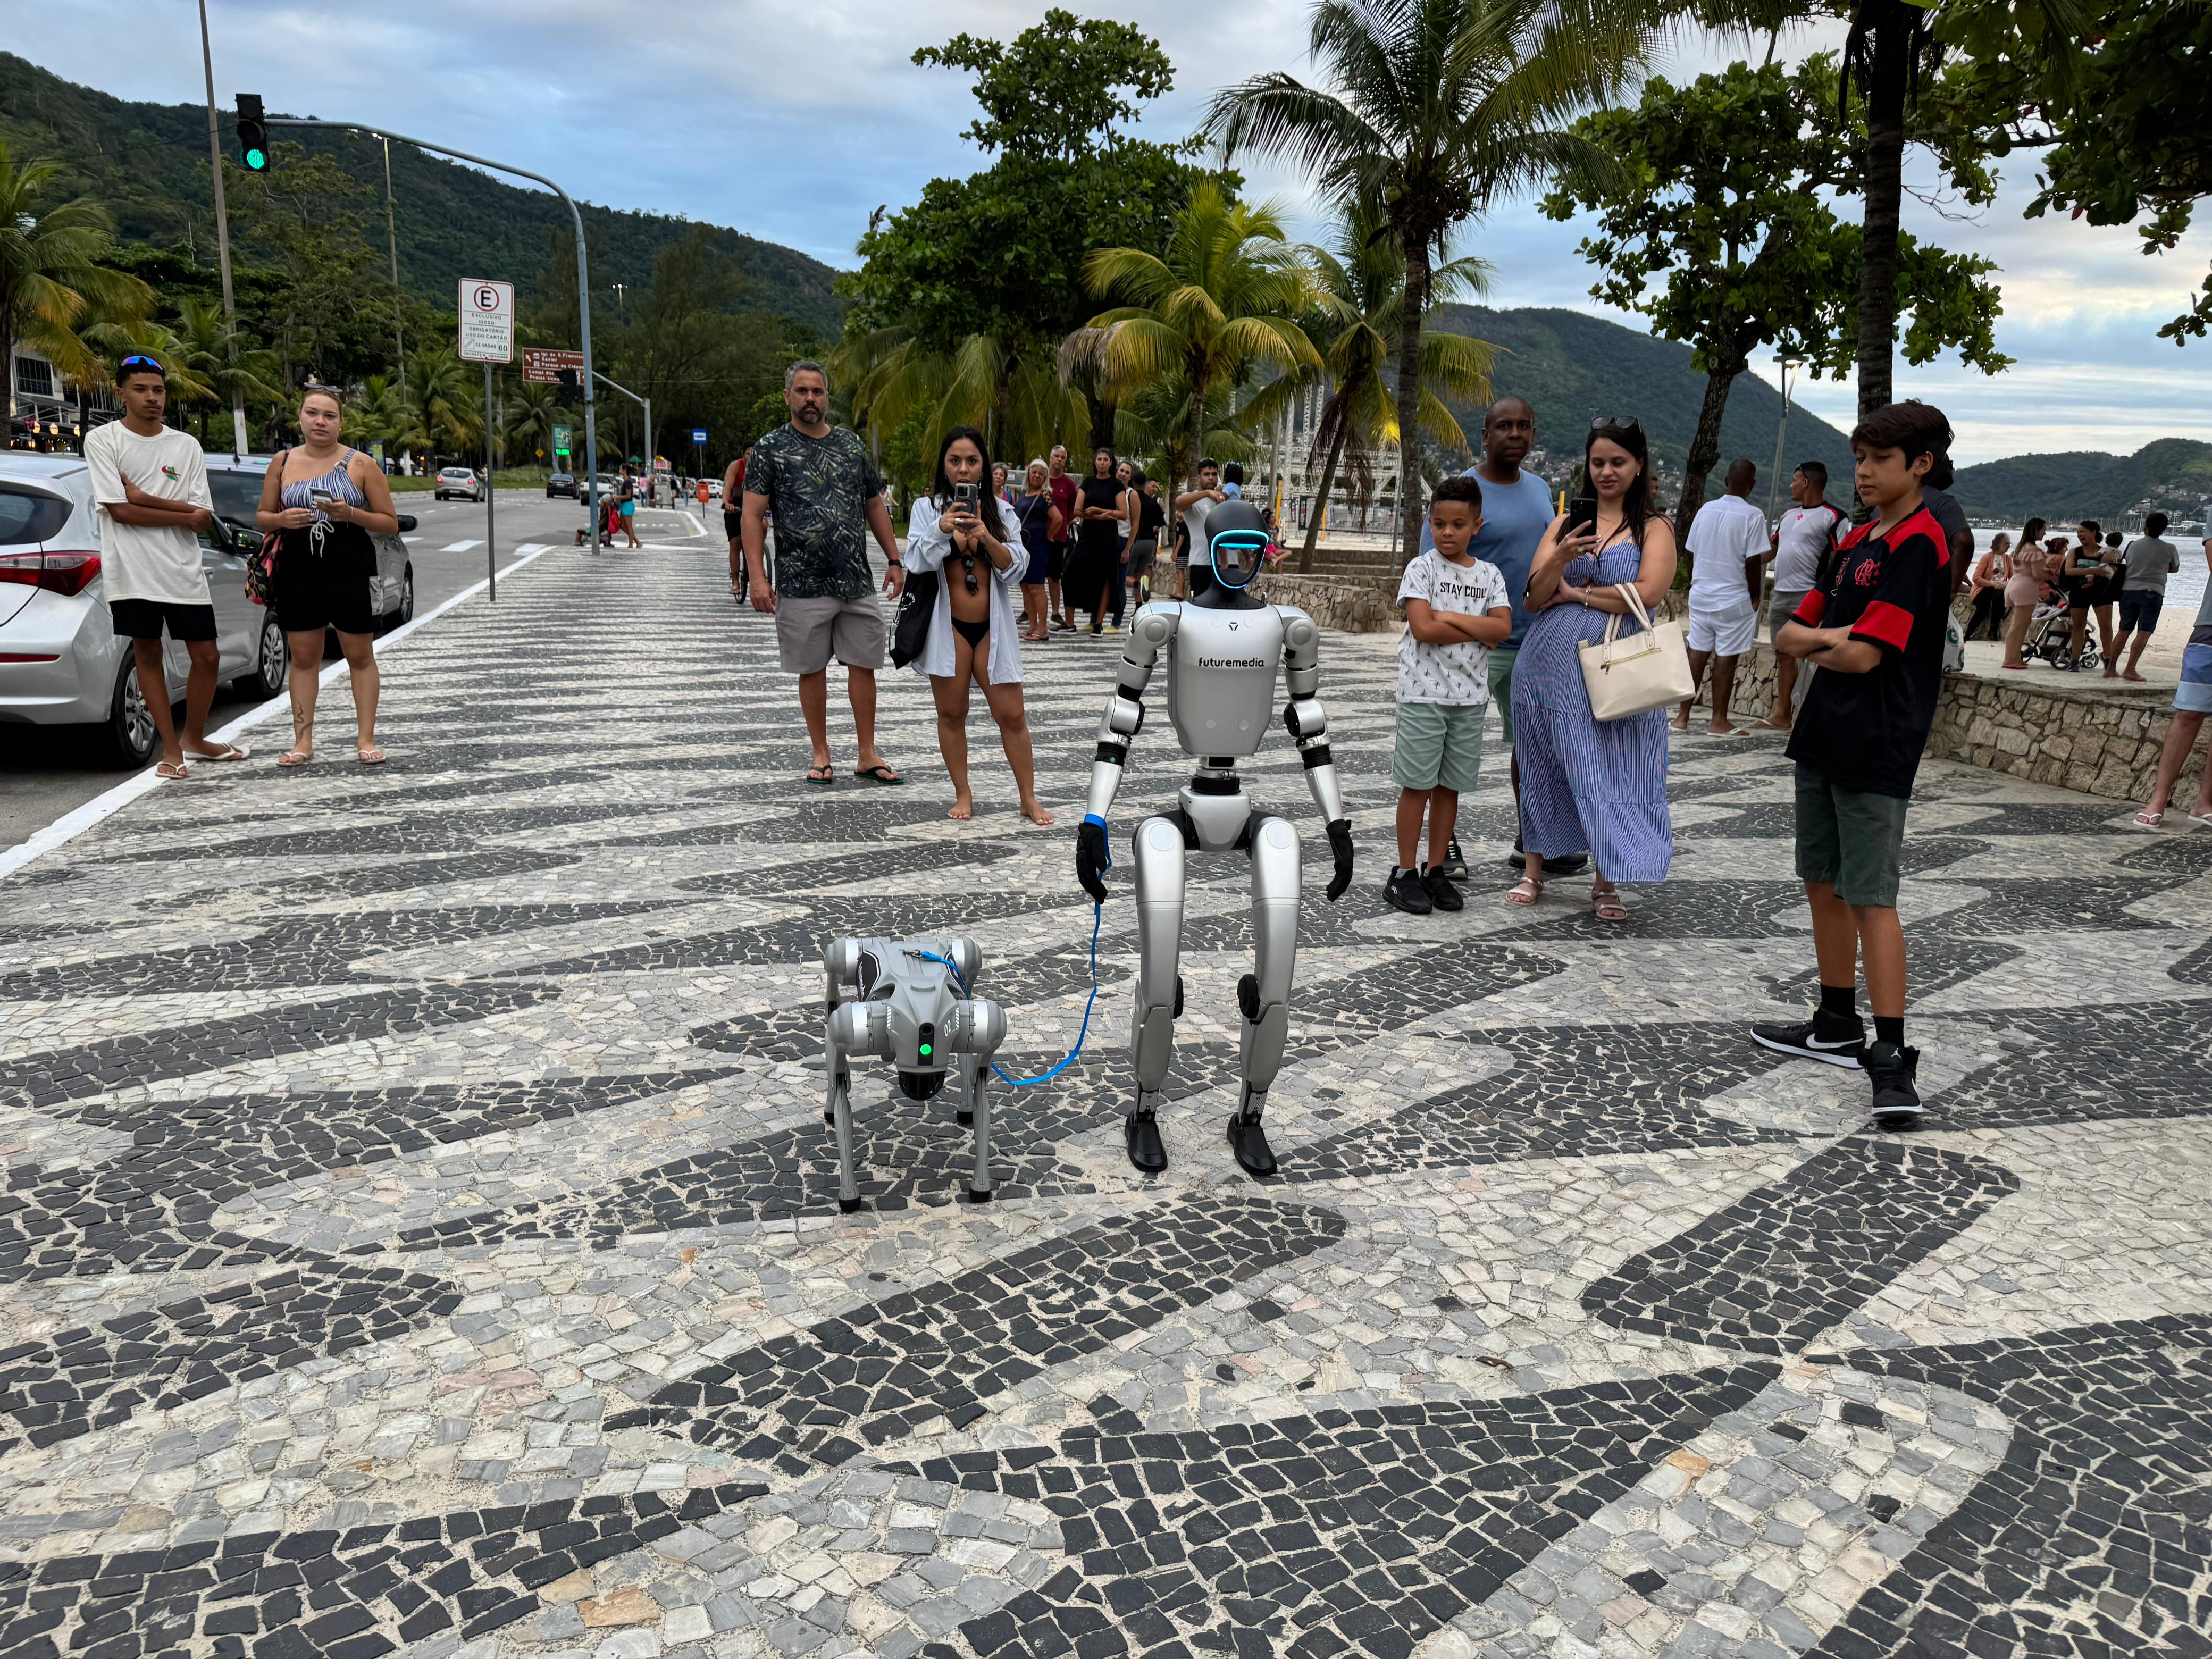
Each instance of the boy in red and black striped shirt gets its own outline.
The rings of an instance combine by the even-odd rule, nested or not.
[[[1796,764],[1796,869],[1808,892],[1821,990],[1813,1018],[1796,1024],[1754,1024],[1753,1040],[1777,1051],[1866,1070],[1872,1082],[1874,1118],[1881,1128],[1906,1127],[1922,1114],[1916,1085],[1917,1050],[1905,1046],[1905,951],[1897,903],[1905,811],[1937,701],[1951,585],[1947,535],[1923,502],[1923,489],[1949,484],[1951,429],[1940,410],[1912,401],[1875,410],[1851,434],[1857,492],[1878,515],[1848,535],[1774,643],[1777,652],[1818,665],[1786,751]],[[1863,958],[1875,1038],[1869,1044],[1856,1008],[1856,965]]]

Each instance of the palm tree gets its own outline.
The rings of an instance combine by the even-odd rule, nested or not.
[[[274,382],[282,375],[274,353],[252,346],[242,331],[226,317],[219,302],[187,297],[180,302],[172,381],[179,367],[209,391],[188,400],[195,404],[283,404],[285,395]],[[204,438],[204,411],[198,421]]]
[[[946,349],[932,349],[905,325],[895,325],[848,338],[831,355],[830,364],[841,382],[850,383],[854,421],[887,435],[919,410],[925,421],[921,448],[933,457],[945,431],[959,424],[982,430],[994,455],[1012,459],[1047,450],[1062,433],[1087,424],[1091,413],[1083,398],[1061,380],[1049,356],[1036,344],[986,331],[968,335]]]
[[[366,377],[359,391],[346,400],[342,434],[346,442],[362,449],[381,441],[389,457],[408,449],[428,449],[429,441],[412,417],[403,386],[386,375],[372,375]]]
[[[1418,429],[1423,318],[1432,301],[1433,264],[1455,227],[1480,215],[1514,191],[1562,171],[1610,177],[1615,164],[1565,126],[1585,106],[1620,88],[1649,48],[1653,36],[1642,8],[1610,0],[1316,0],[1310,16],[1310,49],[1340,93],[1308,86],[1284,71],[1260,76],[1215,95],[1204,129],[1232,155],[1240,149],[1304,163],[1332,197],[1376,213],[1404,251],[1404,325],[1399,331],[1395,385],[1401,430]],[[1401,450],[1401,500],[1416,500],[1417,444],[1407,442]],[[1419,550],[1419,516],[1403,514],[1401,566]]]
[[[558,386],[526,381],[507,395],[505,427],[512,453],[526,455],[542,452],[550,459],[553,454],[555,426],[580,424],[562,400]]]
[[[1169,480],[1188,476],[1202,455],[1224,461],[1251,459],[1255,449],[1239,413],[1231,409],[1232,392],[1226,389],[1194,420],[1188,382],[1178,374],[1146,386],[1115,408],[1112,447],[1121,456],[1144,459],[1149,471],[1159,473],[1164,490]]]
[[[16,409],[14,362],[18,342],[37,348],[74,378],[92,368],[74,331],[96,315],[115,322],[150,319],[157,301],[153,289],[136,277],[100,266],[97,259],[112,246],[112,222],[103,207],[84,197],[41,210],[42,202],[61,171],[53,161],[35,159],[16,166],[5,139],[0,139],[0,358],[6,373],[8,432],[12,434]]]
[[[1339,220],[1330,250],[1315,254],[1323,292],[1309,333],[1322,343],[1321,375],[1279,379],[1255,396],[1241,417],[1254,428],[1266,426],[1319,378],[1331,388],[1311,435],[1311,448],[1325,456],[1316,500],[1328,502],[1340,461],[1347,461],[1362,499],[1372,495],[1374,457],[1401,439],[1389,376],[1404,319],[1404,259],[1389,226],[1371,212],[1354,209]],[[1420,422],[1422,433],[1450,449],[1467,448],[1468,440],[1443,398],[1476,406],[1488,402],[1493,347],[1463,335],[1424,332],[1421,340]],[[1479,297],[1486,291],[1492,269],[1480,258],[1463,258],[1438,265],[1431,274],[1431,295],[1437,303]],[[1318,510],[1310,516],[1297,569],[1310,574],[1323,518]]]
[[[1294,374],[1319,368],[1319,355],[1296,319],[1311,307],[1315,283],[1305,251],[1287,241],[1278,206],[1231,204],[1217,184],[1198,184],[1170,235],[1164,257],[1135,248],[1096,249],[1085,261],[1085,280],[1100,297],[1120,296],[1129,303],[1096,317],[1069,346],[1094,356],[1106,395],[1119,405],[1147,388],[1180,381],[1182,424],[1190,435],[1187,465],[1203,452],[1207,411],[1258,367]],[[1183,475],[1170,467],[1168,489]]]
[[[405,376],[407,400],[422,434],[423,447],[428,451],[459,451],[481,444],[483,429],[482,399],[468,367],[462,364],[454,348],[449,345],[433,350],[418,351],[409,359]]]

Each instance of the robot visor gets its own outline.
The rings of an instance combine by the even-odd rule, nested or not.
[[[1217,579],[1228,587],[1243,587],[1257,575],[1271,541],[1264,532],[1255,530],[1235,530],[1220,532],[1211,542],[1212,565]]]

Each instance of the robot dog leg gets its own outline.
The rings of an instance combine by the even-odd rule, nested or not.
[[[1185,841],[1176,820],[1157,815],[1140,824],[1134,838],[1139,963],[1135,989],[1132,1043],[1139,1091],[1134,1109],[1125,1118],[1125,1137],[1129,1161],[1142,1173],[1164,1171],[1168,1161],[1155,1116],[1172,1060],[1175,1019],[1182,1012],[1178,969],[1180,934],[1184,912]]]

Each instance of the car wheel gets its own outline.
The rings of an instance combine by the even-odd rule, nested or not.
[[[289,665],[289,649],[283,629],[273,614],[264,614],[252,667],[234,683],[238,690],[246,696],[264,701],[279,694],[284,688]]]
[[[111,713],[106,725],[115,762],[121,768],[134,769],[143,766],[153,757],[158,745],[158,733],[153,713],[143,697],[137,678],[134,656],[126,651],[121,662],[111,703]]]

